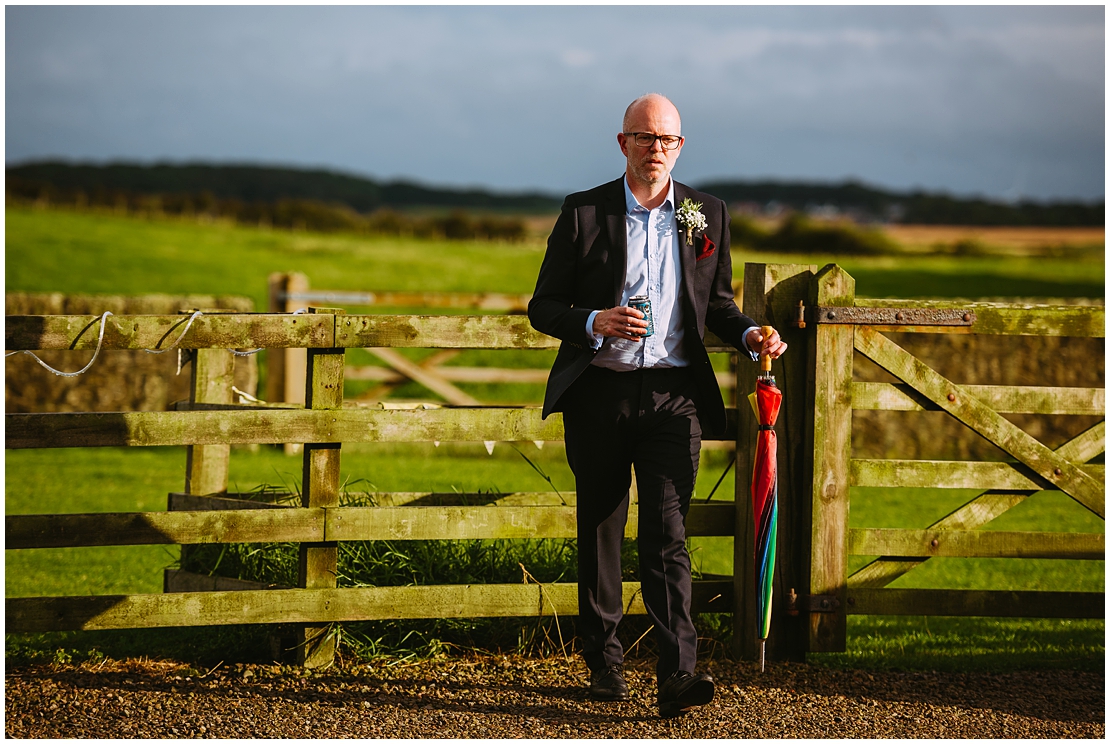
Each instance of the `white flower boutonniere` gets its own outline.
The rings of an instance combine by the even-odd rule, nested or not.
[[[700,211],[702,203],[694,202],[689,198],[685,198],[676,210],[676,219],[682,226],[686,228],[686,241],[687,245],[693,245],[693,233],[698,230],[705,230],[707,226],[707,222],[705,217]]]

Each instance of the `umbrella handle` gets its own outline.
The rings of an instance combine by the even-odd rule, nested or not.
[[[771,369],[771,358],[761,352],[760,358],[761,364],[761,372],[769,373]],[[765,341],[769,335],[774,331],[773,327],[769,326],[761,326],[760,331],[762,336]]]

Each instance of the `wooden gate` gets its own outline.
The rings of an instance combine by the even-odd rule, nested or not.
[[[1026,532],[979,529],[1039,490],[1060,490],[1104,520],[1104,466],[1087,463],[1105,450],[1104,388],[973,385],[958,384],[897,344],[887,334],[945,333],[1103,338],[1105,308],[1089,306],[1024,306],[1007,304],[855,299],[853,278],[834,265],[815,273],[802,317],[807,327],[811,374],[808,439],[812,443],[804,479],[810,486],[809,593],[801,610],[808,611],[807,638],[809,651],[844,651],[847,614],[963,615],[1037,617],[1104,617],[1104,593],[1053,591],[990,591],[886,588],[891,582],[935,557],[972,557],[1104,559],[1103,533]],[[1007,462],[859,459],[852,457],[852,410],[942,411],[1006,453]],[[924,529],[848,529],[850,487],[978,489],[978,496]],[[1017,413],[1096,416],[1104,419],[1053,450],[1001,415]],[[857,352],[896,378],[895,383],[867,383],[852,380]],[[880,556],[850,574],[848,568],[851,556]]]

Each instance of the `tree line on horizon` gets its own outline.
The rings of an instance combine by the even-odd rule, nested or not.
[[[1041,202],[1022,200],[1012,204],[975,197],[959,197],[917,190],[906,193],[891,192],[850,181],[835,185],[784,182],[768,180],[753,182],[720,181],[702,184],[698,188],[725,201],[736,211],[757,213],[760,206],[766,214],[769,204],[787,211],[818,212],[825,206],[855,222],[886,222],[902,224],[992,226],[1062,227],[1095,227],[1104,225],[1104,200],[1088,202],[1072,201]]]
[[[516,240],[525,237],[524,223],[512,216],[558,212],[563,198],[536,192],[517,194],[499,193],[481,189],[435,188],[404,181],[385,182],[326,170],[246,165],[113,163],[105,165],[78,164],[61,161],[40,161],[7,167],[7,193],[18,200],[122,208],[132,211],[159,211],[170,214],[208,213],[247,223],[310,229]],[[942,224],[992,226],[1103,226],[1104,202],[1021,202],[1011,204],[979,198],[960,198],[921,191],[900,194],[849,181],[839,185],[766,181],[721,181],[699,184],[698,188],[726,201],[739,214],[788,216],[793,213],[834,215],[858,223]],[[451,213],[446,217],[414,216],[418,213]]]
[[[59,186],[49,182],[35,181],[14,177],[9,173],[6,184],[8,200],[19,202],[80,208],[106,208],[129,215],[199,217],[228,220],[244,225],[330,233],[340,232],[364,235],[384,235],[454,240],[477,240],[519,242],[527,238],[527,226],[521,217],[473,212],[457,207],[446,213],[419,214],[382,206],[368,213],[361,213],[345,203],[311,198],[279,197],[272,201],[257,199],[248,201],[237,197],[218,196],[210,190],[191,192],[147,193],[95,184],[88,190],[80,186]]]

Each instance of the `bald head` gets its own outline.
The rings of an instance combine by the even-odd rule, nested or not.
[[[626,173],[629,185],[640,204],[650,209],[654,207],[655,201],[662,199],[670,181],[670,174],[679,156],[684,141],[681,137],[681,120],[677,109],[669,99],[657,93],[649,93],[634,100],[628,107],[624,116],[622,132],[617,135],[618,142],[627,160]]]
[[[647,93],[632,101],[626,109],[622,123],[622,131],[633,131],[629,129],[642,113],[655,114],[673,114],[674,119],[679,122],[679,129],[672,134],[680,134],[680,117],[677,108],[667,97],[657,93]]]

